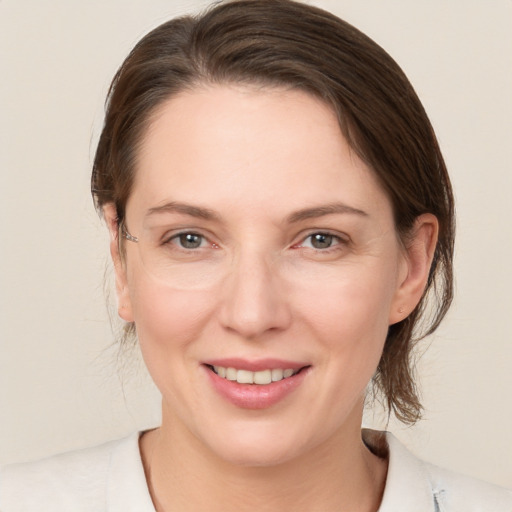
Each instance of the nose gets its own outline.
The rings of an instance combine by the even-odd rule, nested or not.
[[[233,268],[223,287],[222,294],[223,298],[220,310],[220,320],[224,328],[236,333],[246,339],[254,340],[271,331],[275,332],[286,329],[292,320],[286,290],[276,270],[276,263],[271,261],[264,255],[248,251],[244,254],[239,255],[233,263]]]

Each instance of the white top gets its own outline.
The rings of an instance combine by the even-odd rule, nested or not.
[[[0,470],[0,512],[155,512],[145,479],[138,441],[140,433],[134,433],[130,437],[92,448],[56,456],[37,462],[6,466]],[[386,437],[389,448],[389,465],[384,496],[379,512],[512,512],[512,491],[507,490],[447,471],[421,461],[413,455],[392,435],[387,432]]]

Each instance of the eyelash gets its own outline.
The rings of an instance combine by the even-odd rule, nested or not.
[[[176,245],[179,250],[187,251],[194,251],[202,248],[201,245],[206,241],[208,241],[207,237],[199,233],[192,231],[184,231],[173,235],[169,237],[164,240],[162,245]],[[201,238],[201,243],[199,247],[195,248],[191,248],[183,247],[183,240],[179,240],[183,237],[187,237],[188,236],[197,237]],[[215,248],[219,248],[215,243],[209,243],[210,247]]]
[[[292,246],[295,248],[311,249],[317,252],[324,253],[330,252],[339,249],[338,246],[346,244],[347,240],[343,239],[342,237],[329,232],[321,231],[317,231],[312,233],[311,233],[304,238],[302,240],[299,244]],[[330,238],[332,243],[329,247],[319,248],[313,246],[314,237],[321,237]],[[303,246],[307,240],[311,240],[311,245],[308,247]]]
[[[345,245],[349,242],[340,236],[326,231],[316,231],[309,234],[305,237],[297,244],[292,245],[292,248],[297,249],[301,249],[312,250],[316,252],[323,253],[331,252],[341,245]],[[174,244],[181,250],[189,252],[201,249],[204,242],[209,240],[207,237],[199,233],[192,231],[183,231],[165,239],[163,245]],[[329,245],[329,247],[321,248],[314,247],[312,243],[310,247],[304,246],[305,242],[309,239],[313,239],[314,236],[330,238],[334,245]],[[189,236],[201,238],[201,243],[199,247],[191,248],[184,247],[182,237],[186,237]],[[209,244],[211,248],[220,248],[217,244],[210,242]]]

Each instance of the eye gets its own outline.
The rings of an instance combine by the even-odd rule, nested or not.
[[[206,241],[205,237],[196,233],[190,232],[185,233],[181,233],[174,236],[168,241],[178,245],[184,249],[197,249],[204,245]]]
[[[309,247],[318,250],[328,249],[339,244],[341,240],[337,236],[327,233],[314,233],[310,235],[302,242],[301,247]]]

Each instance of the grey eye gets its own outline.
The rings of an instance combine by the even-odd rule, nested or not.
[[[186,249],[197,249],[202,245],[203,241],[203,237],[200,235],[192,233],[185,233],[178,235],[179,244]]]
[[[323,233],[317,233],[310,236],[311,246],[317,249],[323,249],[330,248],[333,244],[335,237],[331,235]]]

